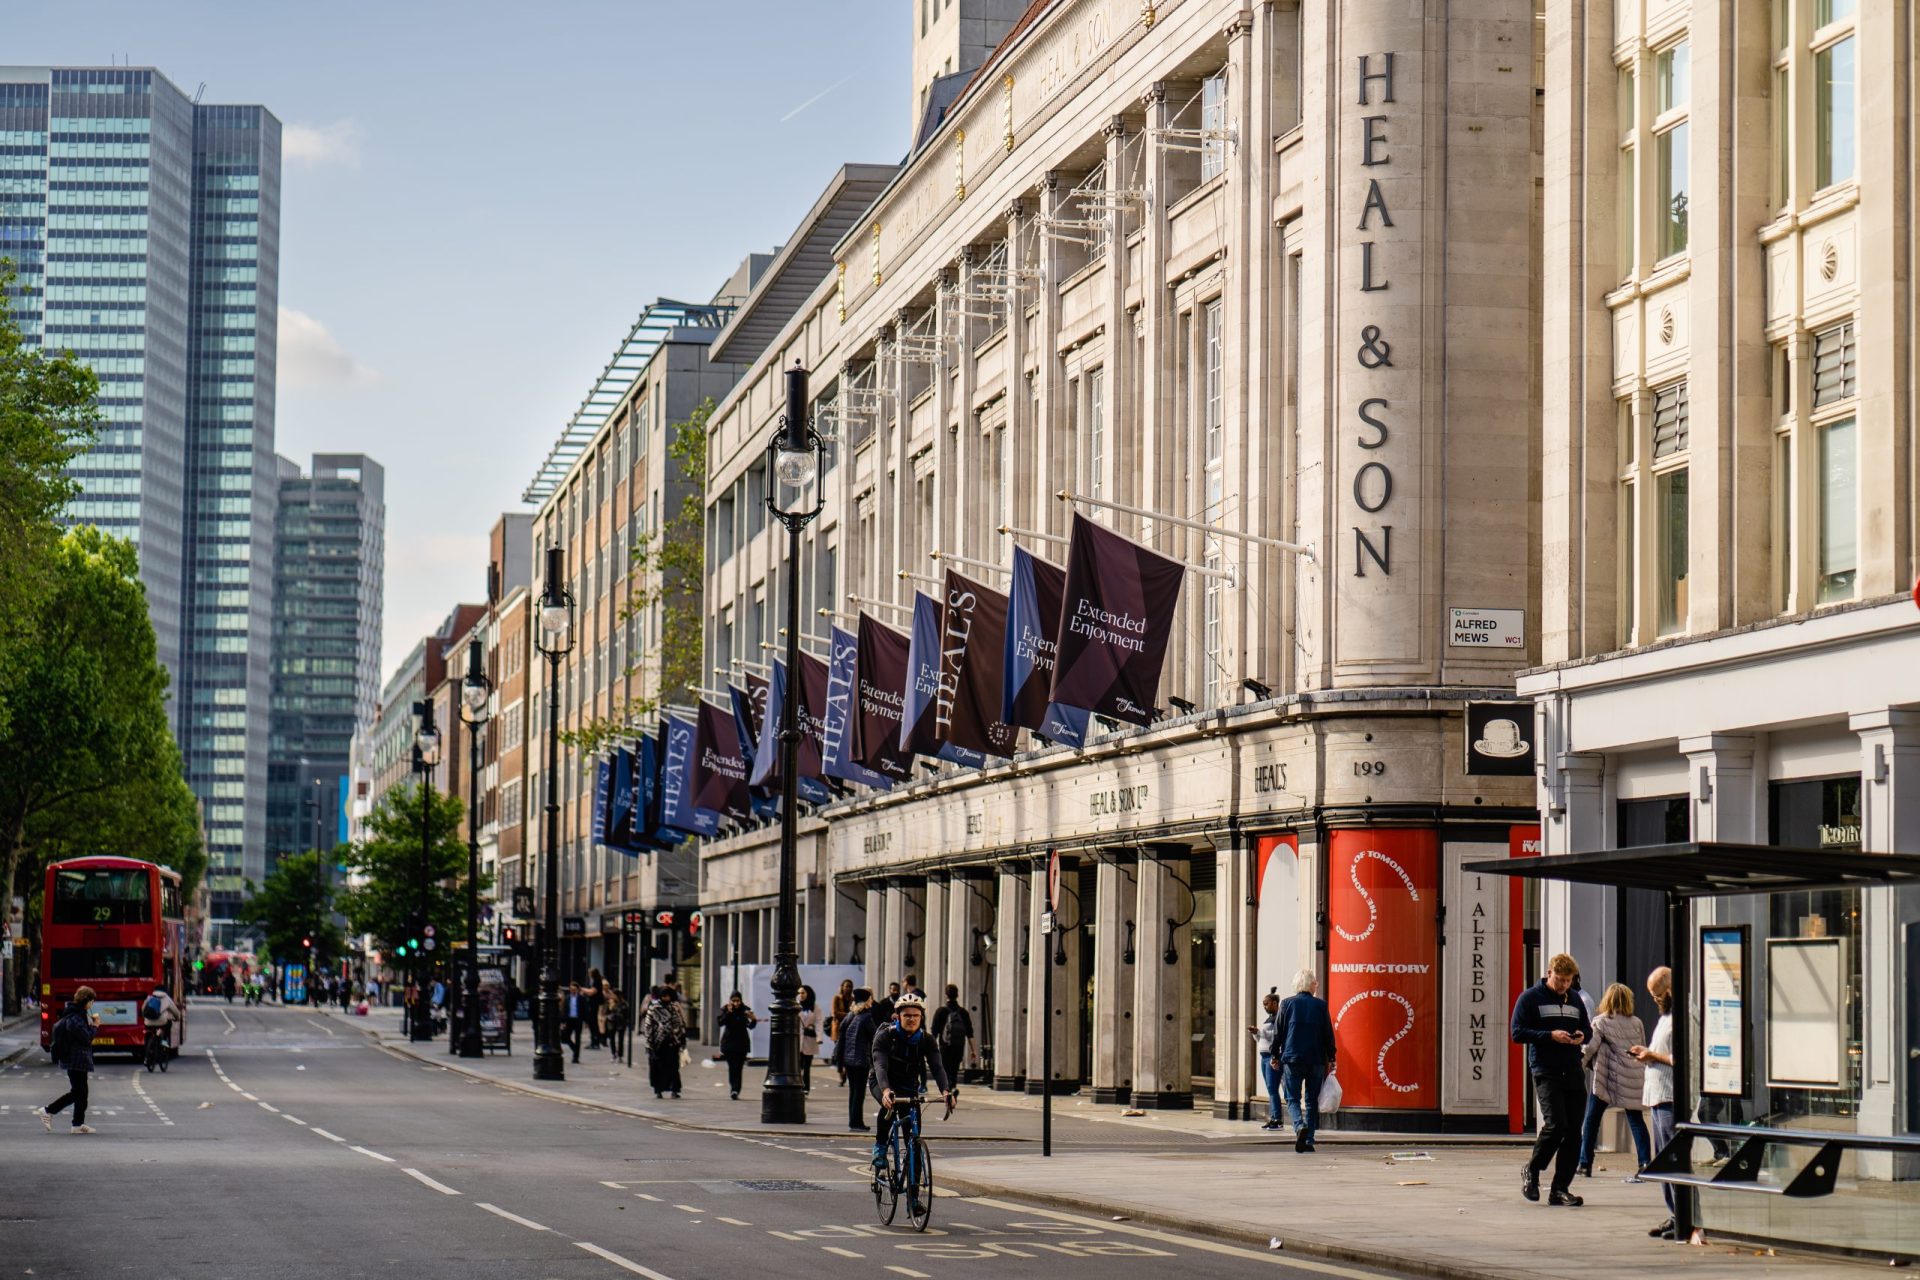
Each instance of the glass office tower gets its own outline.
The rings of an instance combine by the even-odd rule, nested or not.
[[[312,848],[329,849],[345,838],[345,797],[354,729],[372,723],[379,689],[384,543],[384,471],[364,455],[324,454],[313,457],[309,475],[289,459],[279,459],[272,658],[272,711],[268,770],[267,859]]]
[[[103,428],[96,443],[70,470],[81,488],[67,515],[136,541],[161,659],[173,676],[171,715],[206,822],[216,939],[226,941],[245,880],[264,873],[267,734],[270,675],[280,124],[264,107],[197,104],[153,68],[0,67],[0,257],[12,259],[19,276],[9,301],[32,342],[77,354],[100,376]]]

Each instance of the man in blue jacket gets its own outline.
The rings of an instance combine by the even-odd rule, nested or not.
[[[1326,1076],[1333,1071],[1335,1056],[1334,1030],[1327,1003],[1317,996],[1317,975],[1310,969],[1301,969],[1294,977],[1295,994],[1281,1002],[1274,1039],[1273,1064],[1281,1072],[1285,1099],[1295,1134],[1295,1152],[1313,1152],[1318,1118],[1318,1098]]]
[[[1546,977],[1520,994],[1512,1014],[1510,1034],[1514,1043],[1525,1045],[1539,1112],[1539,1134],[1523,1173],[1523,1194],[1529,1201],[1539,1201],[1539,1176],[1551,1161],[1553,1167],[1549,1204],[1576,1208],[1584,1202],[1570,1190],[1578,1158],[1579,1136],[1587,1102],[1581,1047],[1592,1034],[1587,1010],[1572,988],[1579,970],[1572,957],[1563,953],[1552,956]]]

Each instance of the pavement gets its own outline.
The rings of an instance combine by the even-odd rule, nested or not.
[[[1866,1265],[1720,1243],[1680,1246],[1648,1238],[1646,1230],[1666,1216],[1658,1186],[1623,1182],[1632,1171],[1630,1156],[1602,1154],[1593,1178],[1577,1180],[1585,1207],[1560,1210],[1522,1200],[1517,1183],[1528,1140],[1324,1132],[1313,1155],[1295,1155],[1290,1136],[1197,1113],[1152,1113],[1136,1118],[1071,1097],[1055,1099],[1054,1156],[1038,1155],[1038,1099],[967,1088],[960,1111],[933,1134],[937,1146],[961,1143],[940,1156],[940,1183],[963,1194],[1154,1226],[1260,1248],[1270,1257],[1295,1257],[1432,1277],[1566,1277],[1570,1280],[1637,1280],[1649,1271],[1678,1271],[1701,1280],[1853,1274]],[[737,1103],[726,1099],[724,1070],[699,1058],[685,1073],[685,1098],[654,1102],[641,1061],[631,1071],[585,1049],[563,1084],[533,1084],[526,1053],[465,1061],[447,1056],[445,1040],[417,1046],[400,1039],[398,1010],[357,1017],[328,1013],[401,1052],[517,1091],[729,1135],[844,1132],[844,1106],[831,1072],[818,1066],[805,1128],[760,1125],[750,1088]]]
[[[349,1029],[344,1019],[300,1009],[194,1004],[185,1049],[167,1073],[149,1073],[122,1057],[103,1058],[92,1080],[91,1135],[71,1135],[62,1116],[47,1135],[32,1110],[65,1087],[38,1046],[0,1072],[0,1274],[82,1280],[131,1272],[164,1280],[312,1280],[396,1276],[469,1280],[729,1280],[778,1274],[784,1280],[1140,1280],[1203,1275],[1230,1280],[1373,1280],[1407,1273],[1275,1256],[1264,1249],[1066,1210],[940,1192],[926,1233],[880,1222],[868,1184],[863,1135],[814,1133],[719,1133],[619,1116],[600,1105],[535,1096],[413,1056]],[[952,1148],[934,1128],[936,1182]],[[23,1027],[0,1036],[0,1050],[19,1048]],[[983,1152],[1016,1150],[1010,1143],[978,1143]]]

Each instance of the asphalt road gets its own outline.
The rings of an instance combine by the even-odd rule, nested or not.
[[[192,1043],[166,1074],[149,1073],[121,1058],[104,1059],[92,1081],[91,1136],[69,1134],[64,1115],[48,1137],[31,1111],[63,1090],[65,1081],[36,1046],[0,1076],[0,1277],[232,1277],[250,1280],[384,1276],[691,1280],[1004,1277],[1261,1276],[1371,1277],[1384,1273],[1273,1254],[1138,1226],[987,1199],[942,1196],[927,1233],[879,1225],[866,1184],[863,1141],[696,1132],[526,1095],[388,1052],[342,1024],[289,1009],[199,1004],[194,1009]],[[937,1183],[942,1151],[936,1126],[931,1133]],[[25,1027],[0,1048],[25,1043]]]

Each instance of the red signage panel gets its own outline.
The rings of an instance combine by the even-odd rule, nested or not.
[[[1328,998],[1335,1026],[1343,1105],[1364,1108],[1421,1110],[1439,1107],[1439,951],[1438,928],[1439,856],[1437,833],[1430,829],[1333,830],[1329,837],[1329,969]]]

